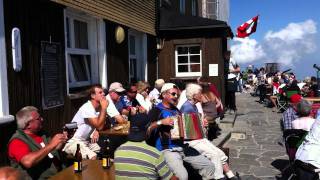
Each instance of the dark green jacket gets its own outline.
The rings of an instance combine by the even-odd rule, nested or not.
[[[58,171],[56,167],[53,162],[53,159],[50,159],[47,155],[44,159],[37,164],[30,168],[26,168],[21,164],[12,159],[10,159],[11,166],[18,169],[25,171],[33,178],[31,179],[46,179],[50,177],[57,173]],[[21,130],[18,129],[13,135],[10,140],[9,143],[14,139],[18,139],[21,140],[27,144],[33,153],[34,152],[40,150],[42,147],[37,143],[30,137]],[[49,140],[45,135],[41,136],[45,144],[47,145]],[[55,151],[50,152],[55,156],[55,158],[59,159],[59,155],[57,151],[53,150]]]

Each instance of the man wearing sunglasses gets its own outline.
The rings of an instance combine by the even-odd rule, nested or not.
[[[109,88],[109,92],[106,98],[109,102],[109,106],[107,108],[107,115],[112,118],[118,123],[121,124],[121,123],[125,123],[126,121],[120,113],[116,107],[115,104],[120,101],[121,96],[125,93],[125,89],[123,87],[121,83],[117,82],[114,82],[110,84]]]
[[[120,105],[121,110],[121,114],[128,116],[130,111],[131,113],[131,115],[136,114],[136,112],[141,113],[145,113],[146,111],[139,103],[136,98],[137,92],[137,87],[135,84],[131,84],[129,88],[127,88],[126,95],[121,96],[121,98],[119,102],[117,104],[119,108]]]
[[[172,83],[165,83],[161,89],[161,93],[162,103],[158,104],[157,106],[150,110],[149,115],[150,120],[151,118],[151,123],[148,129],[149,139],[148,143],[156,148],[164,154],[164,157],[169,167],[173,172],[180,180],[184,180],[188,179],[188,173],[186,169],[183,164],[183,161],[187,162],[196,170],[198,170],[200,175],[205,179],[213,179],[214,171],[214,165],[205,157],[199,154],[196,150],[185,145],[181,139],[175,140],[171,139],[170,131],[174,122],[171,117],[175,116],[180,115],[180,113],[176,106],[178,99],[179,93],[179,89]]]

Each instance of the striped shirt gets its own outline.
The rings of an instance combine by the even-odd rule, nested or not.
[[[135,142],[129,141],[119,147],[115,152],[114,159],[116,179],[160,179],[170,179],[174,174],[169,170],[167,163],[165,162],[163,154],[153,147],[146,144],[145,141],[141,142]]]

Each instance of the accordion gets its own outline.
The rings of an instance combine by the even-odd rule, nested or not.
[[[170,117],[174,120],[174,124],[173,127],[170,132],[171,134],[171,139],[175,140],[176,139],[192,140],[201,139],[206,137],[206,133],[202,123],[200,114],[196,113],[190,113],[186,114],[182,114],[181,116],[176,116]]]

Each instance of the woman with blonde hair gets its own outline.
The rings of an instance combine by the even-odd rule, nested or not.
[[[219,130],[218,125],[216,121],[216,117],[218,116],[217,109],[220,105],[221,107],[221,102],[210,90],[210,89],[209,85],[205,84],[203,85],[202,86],[202,107],[204,114],[204,118],[208,120],[209,126],[208,135],[208,139],[211,140],[215,138],[217,133],[217,130]]]
[[[147,112],[152,108],[152,104],[150,100],[149,95],[148,96],[150,86],[149,83],[148,83],[144,81],[138,81],[136,84],[137,88],[137,92],[136,99],[139,103]]]

